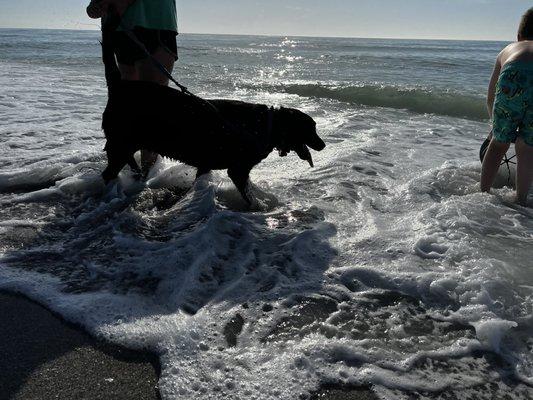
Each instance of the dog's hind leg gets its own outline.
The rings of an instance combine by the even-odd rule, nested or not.
[[[142,176],[142,171],[135,159],[133,153],[129,158],[127,163],[130,167],[131,169],[134,173],[136,179],[139,180]]]
[[[239,192],[245,201],[250,205],[252,204],[250,193],[249,180],[249,174],[252,168],[242,167],[238,167],[236,168],[232,168],[228,169],[228,175],[233,182],[237,188]]]

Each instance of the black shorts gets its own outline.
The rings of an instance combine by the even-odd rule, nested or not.
[[[134,27],[133,32],[137,38],[146,48],[150,54],[154,54],[160,46],[168,52],[177,60],[177,46],[176,39],[177,33],[173,31],[148,29],[140,27]],[[115,50],[117,60],[120,64],[133,65],[138,61],[147,58],[145,53],[124,31],[118,31],[114,32]]]

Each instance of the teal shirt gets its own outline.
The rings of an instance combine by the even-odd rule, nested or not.
[[[135,27],[141,27],[149,29],[166,30],[177,32],[177,17],[175,0],[136,0],[126,11],[122,18],[122,26],[126,29],[132,29]]]

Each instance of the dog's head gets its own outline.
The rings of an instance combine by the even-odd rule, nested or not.
[[[314,167],[312,156],[308,148],[318,151],[323,150],[326,146],[322,139],[318,135],[316,131],[316,123],[310,116],[296,109],[282,107],[276,111],[276,130],[277,142],[274,147],[279,151],[280,156],[285,156],[292,151],[295,151],[302,160],[308,161],[311,167]]]

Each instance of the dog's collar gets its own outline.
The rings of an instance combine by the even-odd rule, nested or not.
[[[274,140],[273,135],[274,115],[274,111],[275,111],[274,107],[268,107],[267,116],[267,136]],[[278,146],[274,146],[278,151],[280,156],[284,157],[290,152],[286,150],[284,144],[280,143]]]
[[[291,151],[287,144],[286,139],[283,134],[279,135],[279,131],[277,136],[274,130],[274,115],[276,111],[274,107],[269,107],[268,111],[267,122],[268,126],[267,130],[273,144],[273,148],[277,150],[282,158],[283,157],[287,156]]]

